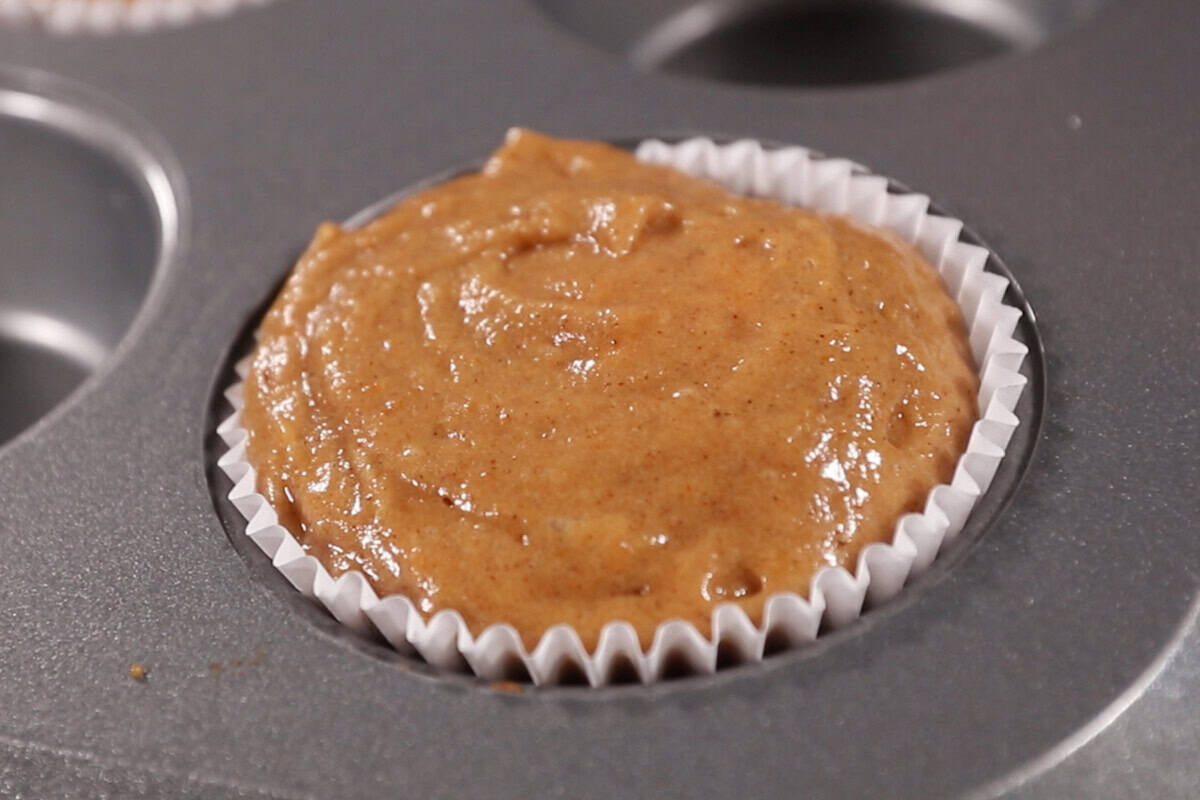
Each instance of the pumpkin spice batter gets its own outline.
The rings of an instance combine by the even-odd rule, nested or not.
[[[556,140],[517,129],[479,172],[421,192],[358,231],[323,224],[264,320],[246,385],[244,419],[261,487],[287,528],[335,575],[361,569],[381,595],[404,593],[424,612],[456,608],[476,634],[492,623],[512,623],[530,648],[553,623],[571,623],[590,650],[608,620],[629,620],[647,646],[659,622],[682,617],[707,634],[714,605],[733,601],[757,620],[770,593],[807,591],[812,575],[826,565],[853,566],[865,544],[890,540],[899,515],[921,508],[931,487],[949,480],[973,422],[977,383],[959,311],[928,264],[908,245],[852,222],[742,197],[602,144]]]

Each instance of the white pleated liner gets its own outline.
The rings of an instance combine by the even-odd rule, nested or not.
[[[33,24],[60,35],[91,34],[112,34],[124,32],[144,32],[162,28],[177,27],[204,19],[222,16],[240,8],[264,5],[272,0],[0,0],[0,21],[22,24]]]
[[[754,625],[740,607],[729,603],[714,609],[711,640],[689,623],[677,620],[660,623],[649,649],[643,652],[632,625],[618,620],[604,626],[594,653],[588,654],[575,630],[566,624],[549,628],[531,653],[511,625],[492,625],[475,638],[457,611],[443,610],[426,620],[406,596],[378,597],[360,572],[350,572],[335,580],[282,526],[256,485],[256,475],[246,456],[246,431],[241,427],[242,381],[225,392],[235,412],[217,428],[230,450],[217,462],[235,484],[228,498],[248,521],[246,532],[298,590],[322,603],[341,622],[362,632],[374,627],[398,650],[416,653],[435,666],[470,671],[489,681],[509,678],[520,663],[537,685],[551,684],[582,673],[592,687],[606,684],[633,669],[643,683],[655,682],[682,663],[696,673],[714,672],[721,649],[722,663],[760,661],[769,635],[774,645],[797,646],[814,640],[823,621],[835,628],[857,619],[867,598],[873,605],[897,595],[909,578],[928,568],[943,544],[958,535],[978,498],[987,490],[1018,422],[1014,409],[1027,381],[1018,371],[1028,349],[1011,336],[1022,312],[1002,302],[1008,280],[984,271],[988,250],[959,240],[961,221],[928,213],[928,196],[888,193],[888,181],[846,160],[816,157],[800,147],[766,150],[753,140],[720,145],[700,137],[675,144],[644,141],[635,152],[645,162],[666,165],[719,182],[736,193],[773,198],[786,203],[853,218],[892,231],[916,246],[940,273],[948,290],[963,310],[974,360],[981,366],[977,421],[950,484],[932,488],[923,512],[906,514],[898,520],[892,542],[871,544],[860,553],[854,574],[841,567],[822,569],[811,582],[807,599],[795,593],[776,593],[766,601],[762,625]],[[247,356],[235,369],[243,380],[251,362]]]

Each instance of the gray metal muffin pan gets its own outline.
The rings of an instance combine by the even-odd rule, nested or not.
[[[212,22],[141,36],[57,39],[27,29],[0,32],[0,438],[0,586],[0,796],[484,796],[1125,797],[1188,798],[1200,795],[1200,563],[1197,400],[1200,114],[1195,98],[1200,6],[1183,0],[1114,0],[1070,25],[1050,26],[1041,45],[895,82],[808,88],[725,83],[637,68],[596,27],[572,31],[551,16],[579,3],[414,4],[288,0]],[[344,219],[393,191],[484,155],[513,123],[566,135],[616,139],[688,131],[797,143],[865,163],[926,193],[965,221],[1003,256],[1033,305],[1046,354],[1030,370],[1045,398],[1036,450],[1016,493],[989,497],[996,518],[967,537],[898,600],[812,647],[706,677],[596,691],[572,687],[507,694],[464,676],[446,676],[343,630],[288,587],[262,556],[239,539],[215,469],[212,429],[231,354],[320,219]],[[150,670],[144,683],[127,677],[135,661]],[[1024,464],[1009,463],[1008,490]]]

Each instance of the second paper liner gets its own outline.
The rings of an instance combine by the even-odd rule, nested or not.
[[[229,449],[217,463],[235,484],[228,498],[247,521],[245,532],[299,591],[319,601],[342,623],[361,632],[376,628],[398,651],[415,652],[431,664],[453,670],[469,670],[488,681],[510,678],[518,661],[537,685],[548,685],[583,674],[590,685],[599,686],[627,676],[630,667],[643,683],[655,682],[682,666],[699,675],[717,670],[719,648],[722,664],[761,661],[768,636],[774,646],[797,647],[815,639],[823,621],[835,629],[858,618],[866,600],[876,605],[899,594],[907,580],[928,567],[944,543],[954,538],[991,482],[1018,421],[1013,411],[1027,381],[1018,371],[1028,349],[1012,337],[1022,312],[1002,302],[1008,279],[984,270],[989,251],[958,239],[963,224],[958,220],[928,213],[929,197],[889,192],[887,180],[843,159],[819,157],[800,147],[768,149],[748,139],[721,146],[703,137],[670,144],[650,139],[636,149],[638,159],[716,181],[735,193],[771,198],[787,204],[850,217],[891,231],[915,246],[936,268],[964,314],[972,353],[979,370],[978,418],[950,483],[931,489],[922,513],[909,513],[897,520],[892,543],[874,543],[862,549],[853,574],[841,567],[825,567],[812,578],[807,598],[792,592],[776,593],[767,599],[761,624],[756,626],[738,606],[726,603],[713,609],[710,639],[689,623],[671,619],[659,624],[650,647],[644,651],[632,626],[617,619],[604,626],[593,654],[587,652],[574,628],[562,623],[547,630],[531,653],[512,626],[497,623],[474,637],[458,612],[443,609],[426,619],[406,596],[378,597],[361,572],[349,572],[336,579],[279,524],[277,515],[256,487],[256,474],[246,455],[247,434],[241,425],[242,381],[225,392],[235,411],[217,429]],[[250,358],[237,364],[238,377],[244,378]]]
[[[241,8],[265,5],[269,0],[0,0],[0,20],[18,24],[30,24],[60,35],[139,33],[185,25],[201,20],[223,16]]]

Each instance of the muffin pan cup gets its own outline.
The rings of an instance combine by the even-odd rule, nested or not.
[[[154,292],[159,277],[178,252],[180,203],[171,180],[179,178],[171,156],[156,135],[120,104],[77,83],[0,67],[0,222],[5,250],[0,271],[0,385],[8,389],[0,394],[0,448],[53,410],[92,375],[101,371]]]
[[[669,166],[719,183],[731,191],[852,218],[889,231],[916,247],[941,275],[945,288],[960,306],[980,379],[976,421],[965,452],[959,457],[952,483],[931,488],[923,511],[897,519],[892,541],[863,547],[852,573],[841,567],[820,569],[804,594],[778,592],[767,599],[761,622],[755,623],[734,603],[714,607],[708,636],[682,620],[662,620],[648,649],[643,649],[631,624],[617,619],[603,626],[595,651],[589,653],[572,626],[563,623],[546,630],[533,650],[527,650],[514,626],[496,623],[474,636],[459,613],[449,608],[426,618],[408,596],[378,597],[360,570],[333,578],[317,558],[309,556],[257,488],[257,472],[247,457],[247,433],[241,425],[244,386],[240,380],[225,392],[234,411],[216,430],[230,448],[217,463],[234,484],[228,498],[247,521],[245,532],[299,591],[321,603],[334,617],[356,631],[378,630],[399,652],[417,652],[429,663],[447,670],[467,668],[483,679],[497,681],[524,674],[541,686],[581,677],[592,686],[604,685],[632,671],[638,681],[650,684],[676,672],[706,674],[726,665],[761,661],[770,637],[781,646],[796,647],[814,641],[822,625],[836,629],[857,620],[867,599],[875,606],[896,596],[909,578],[926,570],[943,544],[957,537],[979,498],[987,492],[1019,420],[1013,413],[1028,380],[1018,372],[1029,348],[1012,337],[1022,311],[1002,302],[1009,280],[983,269],[990,256],[985,248],[957,240],[964,223],[928,212],[928,196],[889,191],[889,182],[844,159],[816,157],[801,147],[766,149],[750,139],[719,146],[710,139],[695,138],[672,144],[657,140],[644,141],[634,151],[642,161]],[[245,359],[236,368],[243,379],[249,364]]]
[[[1195,38],[1200,6],[1180,0],[1070,4],[1095,13],[1051,27],[1040,46],[899,82],[812,89],[737,85],[647,71],[563,28],[534,0],[452,5],[286,0],[136,35],[55,37],[40,24],[0,22],[0,88],[27,96],[18,111],[0,107],[0,192],[88,200],[68,211],[0,215],[0,307],[27,286],[45,289],[19,304],[88,334],[104,347],[83,383],[35,403],[40,419],[0,446],[0,678],[0,794],[71,796],[747,796],[990,798],[1194,798],[1200,685],[1200,553],[1195,354],[1196,242],[1189,225],[1199,208]],[[264,306],[322,218],[345,219],[366,203],[479,155],[514,123],[566,136],[624,141],[636,136],[798,143],[841,155],[915,186],[968,222],[1006,262],[986,269],[1014,279],[1004,296],[1023,312],[1015,337],[1029,346],[1010,448],[961,533],[898,595],[805,646],[711,674],[616,687],[496,685],[396,651],[376,632],[356,633],[298,592],[249,538],[217,460],[228,448],[215,431],[231,410],[223,395]],[[28,347],[0,348],[0,408],[34,400]],[[30,133],[48,178],[17,179],[4,131]],[[9,270],[27,233],[72,245]],[[27,112],[51,106],[86,126],[49,124]],[[0,339],[30,341],[26,322],[0,330]]]

